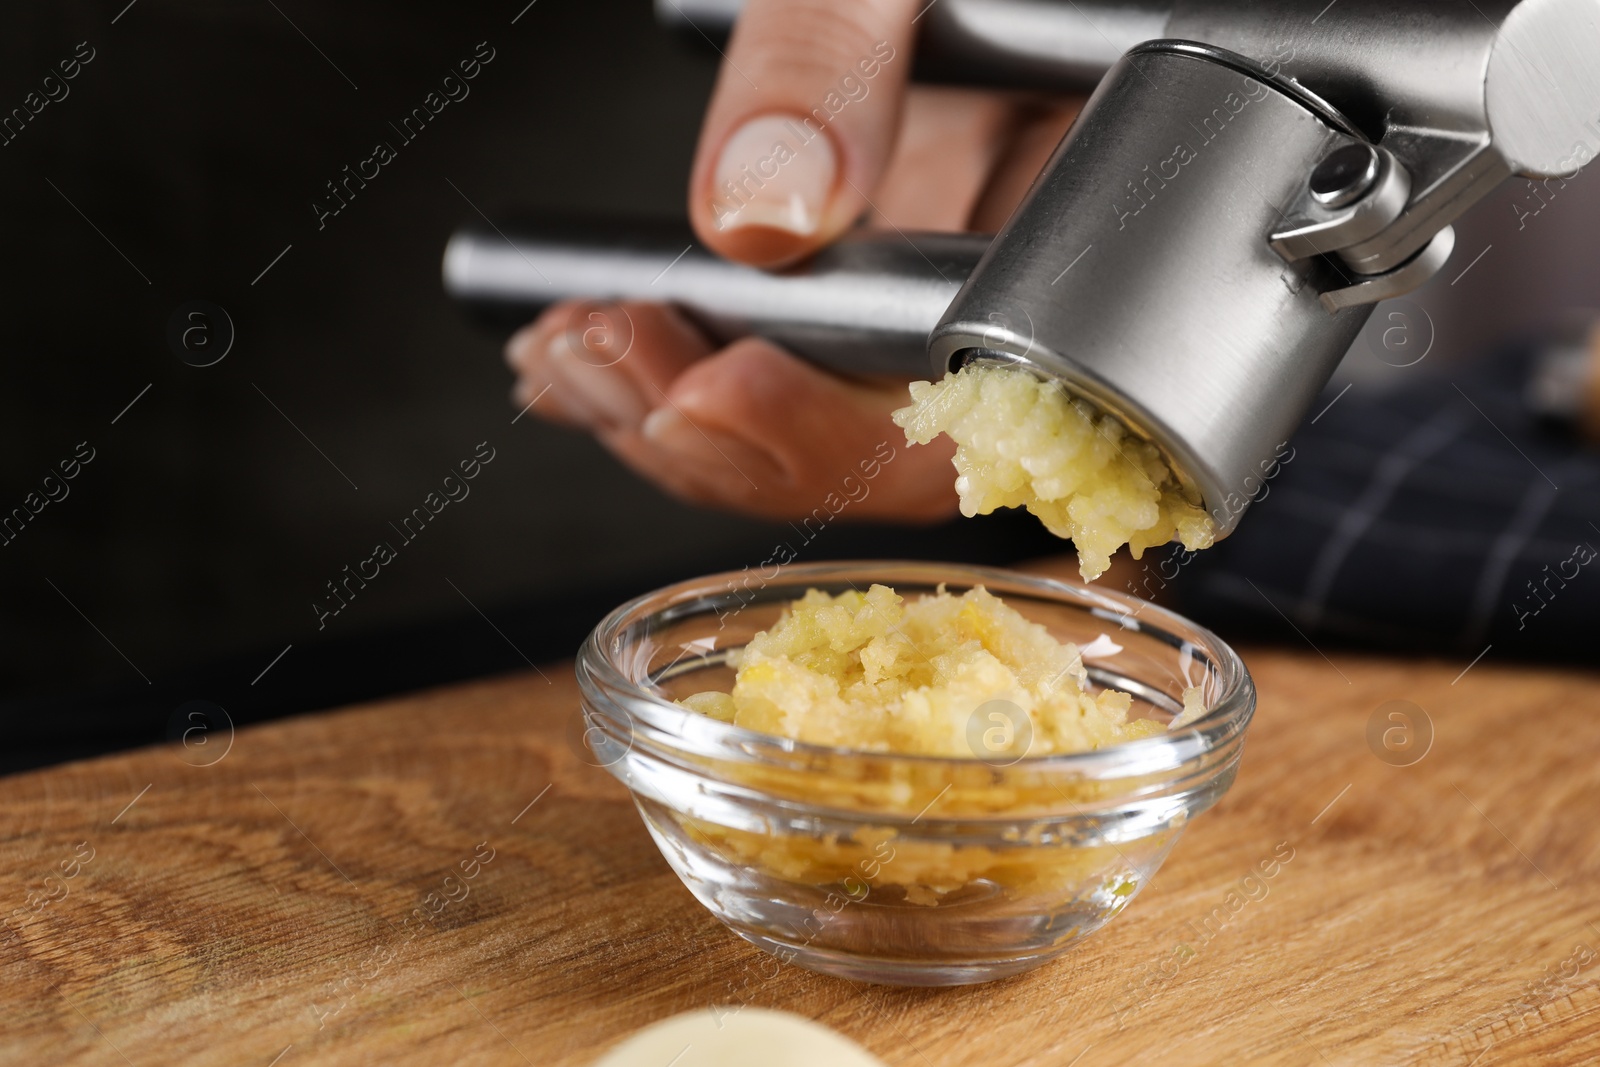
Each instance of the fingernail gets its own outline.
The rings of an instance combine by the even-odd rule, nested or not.
[[[814,235],[821,226],[821,216],[837,179],[837,158],[829,137],[795,117],[769,115],[752,118],[734,132],[724,144],[713,175],[711,209],[717,228],[724,231],[744,227],[769,227],[804,236]]]
[[[680,424],[687,426],[686,421],[672,407],[660,407],[650,412],[641,425],[641,436],[658,444],[669,445],[677,440]]]
[[[560,382],[564,398],[605,428],[619,429],[638,425],[649,410],[649,406],[627,373],[615,364],[604,366],[592,365],[574,356],[568,333],[552,338],[548,351],[550,369]]]
[[[664,450],[681,457],[697,460],[708,466],[726,465],[754,487],[764,488],[784,480],[783,468],[775,456],[745,440],[719,431],[696,426],[670,404],[650,412],[641,425],[641,435]]]
[[[522,328],[510,337],[503,348],[503,356],[508,366],[515,370],[520,370],[529,355],[530,342],[537,331],[534,326],[530,325]]]

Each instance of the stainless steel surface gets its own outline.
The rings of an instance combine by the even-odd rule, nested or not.
[[[1336,149],[1316,165],[1309,179],[1309,188],[1312,198],[1321,206],[1332,209],[1341,208],[1365,196],[1377,181],[1383,161],[1376,148],[1363,143],[1348,145]]]
[[[1435,235],[1427,245],[1401,266],[1375,276],[1357,275],[1352,285],[1323,291],[1319,300],[1328,311],[1335,312],[1345,308],[1367,306],[1411,292],[1419,287],[1441,269],[1455,248],[1455,235],[1452,227],[1446,227]]]
[[[1288,264],[1268,247],[1266,235],[1300,194],[1314,165],[1348,138],[1296,99],[1234,69],[1195,55],[1160,52],[1130,56],[1113,69],[936,328],[929,344],[936,373],[966,355],[1010,357],[1060,379],[1154,441],[1201,496],[1222,534],[1231,531],[1262,478],[1362,326],[1370,308],[1327,312],[1318,294],[1344,284],[1332,263],[1317,257]]]
[[[1142,41],[1162,37],[1172,0],[1137,0],[1121,3],[1098,0],[938,0],[925,8],[918,20],[917,71],[920,78],[983,85],[1088,92],[1122,54]],[[728,34],[744,0],[654,0],[657,20],[690,36],[720,40]]]
[[[1346,262],[1362,273],[1378,274],[1407,262],[1442,229],[1514,172],[1533,177],[1569,174],[1600,152],[1600,6],[1597,0],[1373,0],[1297,0],[1269,5],[1248,0],[1177,0],[1166,34],[1206,42],[1270,63],[1319,94],[1357,123],[1369,138],[1394,153],[1411,175],[1411,196],[1403,212],[1374,237],[1341,251]]]
[[[919,68],[942,78],[980,84],[1089,92],[1123,53],[1145,40],[1163,37],[1172,0],[1123,3],[1082,0],[936,0],[922,16],[918,44]]]
[[[1414,142],[1412,131],[1395,131],[1386,136],[1383,147],[1394,151],[1412,176],[1410,198],[1400,215],[1371,239],[1339,249],[1339,257],[1358,273],[1374,275],[1396,268],[1409,259],[1443,229],[1512,175],[1500,155],[1487,143],[1457,154],[1451,145],[1448,154],[1439,152],[1437,142],[1419,134]]]
[[[1266,4],[1240,0],[1178,0],[1166,34],[1215,44],[1259,59],[1268,54],[1282,55],[1285,72],[1317,90],[1376,139],[1393,130],[1429,131],[1473,144],[1489,135],[1514,172],[1537,176],[1561,172],[1576,140],[1593,145],[1600,111],[1600,67],[1594,59],[1600,46],[1600,6],[1593,0],[1344,0],[1330,6],[1319,0]]]
[[[1593,158],[1600,146],[1600,3],[1592,0],[1523,0],[1504,18],[1488,60],[1484,78],[1484,106],[1495,145],[1513,171],[1530,176],[1569,175]]]
[[[471,226],[455,233],[446,248],[443,265],[445,289],[462,304],[505,323],[527,321],[545,307],[560,300],[649,300],[677,304],[715,340],[723,341],[759,334],[818,364],[851,374],[880,373],[917,377],[925,373],[927,336],[991,239],[986,235],[863,233],[843,239],[798,269],[776,274],[727,262],[695,243],[687,227],[615,222],[512,227],[505,232]]]
[[[1411,185],[1409,173],[1387,149],[1348,142],[1335,149],[1336,153],[1360,148],[1369,151],[1374,164],[1374,175],[1364,192],[1337,204],[1321,203],[1309,185],[1287,210],[1285,226],[1270,233],[1269,242],[1274,251],[1291,262],[1311,255],[1336,253],[1350,266],[1344,250],[1374,238],[1401,216],[1408,202]],[[1365,260],[1351,266],[1359,273],[1375,273],[1361,269],[1369,265]]]

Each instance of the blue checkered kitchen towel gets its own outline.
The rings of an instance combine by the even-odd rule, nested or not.
[[[1422,378],[1398,390],[1372,395],[1356,384],[1345,394],[1329,389],[1326,410],[1293,439],[1294,454],[1232,536],[1208,551],[1192,555],[1170,550],[1149,562],[1143,583],[1154,592],[1159,582],[1179,610],[1228,635],[1476,657],[1492,646],[1494,655],[1600,663],[1600,448],[1538,420],[1523,401],[1534,353],[1510,349],[1493,359]]]

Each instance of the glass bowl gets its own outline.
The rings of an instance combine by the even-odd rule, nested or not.
[[[1191,818],[1216,802],[1233,781],[1255,702],[1254,684],[1239,657],[1209,631],[1137,598],[1018,573],[956,564],[862,561],[802,565],[708,576],[670,586],[617,607],[590,635],[577,660],[588,746],[597,762],[626,784],[665,859],[695,897],[734,932],[787,962],[850,979],[898,985],[951,985],[986,981],[1030,969],[1064,952],[1124,909],[1154,874]],[[693,693],[733,687],[726,655],[778,620],[786,605],[813,587],[833,594],[885,583],[907,598],[944,586],[955,595],[980,584],[1028,618],[1083,649],[1092,691],[1110,687],[1133,694],[1130,718],[1174,719],[1186,687],[1201,686],[1208,713],[1169,733],[1084,753],[992,759],[975,743],[973,758],[910,756],[819,746],[756,732],[689,711],[673,702]],[[974,738],[987,726],[976,708]]]

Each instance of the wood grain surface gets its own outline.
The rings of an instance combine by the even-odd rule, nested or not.
[[[584,1064],[636,1027],[680,1011],[743,1003],[788,1008],[842,1030],[893,1065],[1334,1064],[1473,1065],[1600,1062],[1600,679],[1588,673],[1473,665],[1412,662],[1252,650],[1261,701],[1236,786],[1220,805],[1194,823],[1151,885],[1120,918],[1055,964],[990,986],[928,991],[864,986],[773,964],[716,924],[666,868],[621,786],[580,759],[575,730],[576,688],[569,665],[242,731],[224,754],[218,727],[199,767],[194,747],[147,750],[0,780],[0,901],[12,924],[0,932],[0,1062],[35,1064]],[[1419,763],[1393,767],[1368,744],[1368,719],[1392,699],[1424,708],[1436,736]],[[1293,852],[1272,877],[1244,881],[1261,862]]]

